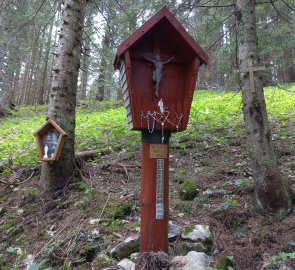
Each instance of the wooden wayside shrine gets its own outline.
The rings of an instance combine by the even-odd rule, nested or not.
[[[154,15],[118,46],[114,66],[120,73],[119,77],[130,130],[140,130],[142,134],[142,172],[141,195],[141,252],[155,251],[168,251],[169,190],[169,140],[171,133],[186,130],[197,77],[200,65],[207,64],[208,60],[207,54],[165,6]]]
[[[62,148],[66,139],[67,134],[65,132],[56,122],[49,118],[44,125],[37,130],[34,134],[35,137],[37,141],[39,155],[39,159],[42,161],[46,161],[51,162],[59,160]]]

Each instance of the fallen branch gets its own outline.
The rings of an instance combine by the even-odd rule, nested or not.
[[[86,160],[94,159],[94,158],[98,153],[99,155],[99,151],[96,151],[91,150],[87,151],[84,151],[76,153],[75,156],[76,159],[80,159],[85,161]]]

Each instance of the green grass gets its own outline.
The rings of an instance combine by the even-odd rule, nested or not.
[[[124,147],[133,147],[140,144],[140,136],[139,132],[129,131],[127,127],[127,121],[124,108],[117,102],[104,102],[102,103],[93,103],[91,107],[77,108],[76,136],[76,151],[88,150],[92,149],[104,152],[107,148],[108,151],[116,151]],[[206,132],[208,136],[212,136],[213,140],[219,143],[223,143],[225,138],[218,136],[211,135],[217,130],[223,130],[235,132],[237,127],[241,128],[243,123],[241,94],[229,91],[221,92],[206,90],[206,91],[196,91],[190,114],[190,120],[187,131],[181,133],[172,137],[195,136],[204,137]],[[6,164],[10,161],[16,165],[34,165],[38,159],[36,144],[33,134],[45,121],[46,107],[42,106],[35,107],[31,106],[19,108],[17,113],[4,119],[0,119],[0,163]],[[269,87],[265,89],[266,102],[270,121],[276,121],[283,127],[289,123],[290,119],[295,119],[295,84],[282,87]]]

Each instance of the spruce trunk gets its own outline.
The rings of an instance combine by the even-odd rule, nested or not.
[[[59,39],[54,68],[54,74],[50,93],[49,97],[48,112],[47,116],[54,120],[67,134],[67,138],[61,153],[60,159],[52,164],[44,161],[41,172],[41,180],[46,190],[50,191],[64,187],[72,177],[75,166],[74,148],[75,128],[75,113],[76,101],[77,85],[80,61],[81,54],[82,34],[85,10],[86,0],[65,0]]]
[[[240,80],[242,88],[243,106],[246,134],[247,145],[251,167],[253,171],[253,176],[255,183],[255,196],[257,205],[263,212],[275,214],[281,214],[289,212],[291,207],[291,202],[289,193],[286,184],[283,180],[276,158],[272,141],[272,137],[268,121],[266,107],[261,79],[257,70],[254,74],[254,88],[251,87],[249,73],[245,72],[240,74]],[[238,36],[238,52],[239,70],[246,70],[249,66],[249,60],[252,60],[254,66],[259,66],[258,51],[258,39],[256,29],[255,6],[255,1],[251,0],[237,0],[236,5],[236,12]]]

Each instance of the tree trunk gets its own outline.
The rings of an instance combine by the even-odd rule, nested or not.
[[[45,90],[47,86],[47,79],[48,73],[47,75],[48,69],[49,58],[49,54],[51,51],[52,32],[54,21],[53,19],[50,25],[48,33],[48,37],[45,48],[46,48],[46,50],[44,60],[44,66],[42,74],[42,82],[38,97],[38,104],[44,104],[44,96]]]
[[[88,81],[89,73],[89,67],[90,61],[89,63],[90,47],[90,39],[87,35],[86,38],[85,36],[86,40],[84,50],[83,60],[81,74],[81,80],[80,95],[80,99],[85,100],[86,98],[86,94]],[[86,23],[87,25],[91,23],[91,21],[89,21]]]
[[[14,104],[12,102],[12,94],[14,78],[14,71],[16,63],[14,62],[15,60],[15,54],[17,54],[17,48],[11,45],[4,45],[1,51],[5,57],[5,59],[3,55],[3,64],[0,71],[1,71],[0,76],[1,76],[0,91],[0,118],[5,116],[10,113],[9,110],[14,108]]]
[[[101,101],[105,100],[109,98],[110,98],[109,91],[108,86],[107,88],[108,72],[108,68],[107,61],[108,63],[107,55],[107,51],[111,44],[110,43],[110,33],[106,32],[103,38],[102,43],[102,48],[100,64],[99,70],[98,85],[98,86],[95,99]]]
[[[76,101],[77,85],[80,61],[81,54],[82,34],[83,24],[85,13],[85,7],[87,0],[64,0],[64,9],[62,15],[62,26],[61,26],[57,52],[54,68],[54,73],[51,90],[49,97],[48,111],[47,116],[54,120],[67,134],[67,138],[62,150],[59,161],[52,163],[43,162],[41,173],[41,180],[46,190],[51,191],[64,187],[73,175],[75,158],[74,153],[75,123],[75,113]]]
[[[261,79],[257,72],[254,72],[254,90],[250,84],[249,73],[240,73],[240,79],[242,87],[243,105],[243,109],[246,133],[247,145],[250,161],[250,165],[253,171],[253,175],[255,183],[255,194],[257,206],[264,212],[279,215],[285,214],[289,212],[291,207],[291,202],[287,187],[282,178],[277,162],[272,142],[272,138],[268,120]],[[253,0],[236,0],[236,12],[238,36],[238,58],[240,71],[248,68],[249,60],[253,60],[254,65],[259,63],[258,57],[258,53],[255,11],[255,5]]]

